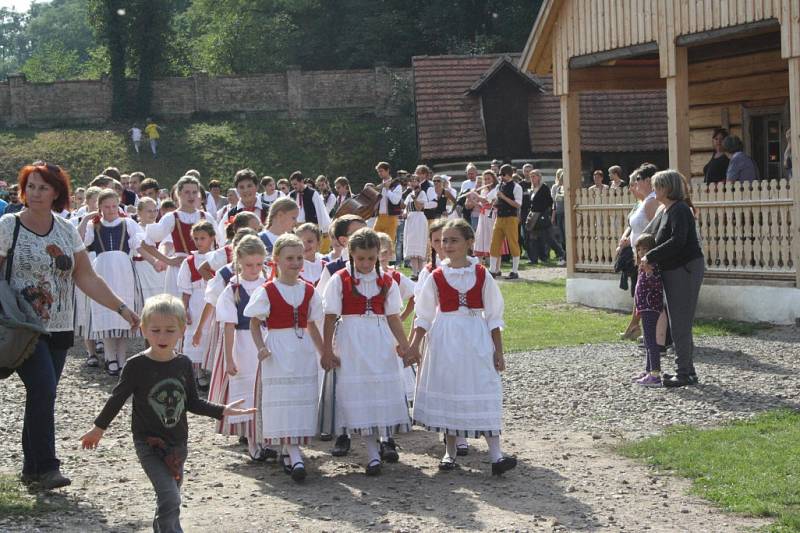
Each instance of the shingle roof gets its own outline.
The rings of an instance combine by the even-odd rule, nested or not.
[[[486,155],[487,148],[479,97],[467,93],[504,54],[472,56],[419,56],[412,59],[420,157],[425,160],[438,160]],[[664,91],[623,91],[625,92],[585,93],[581,94],[581,125],[582,151],[617,152],[667,150],[667,126],[666,99]],[[552,79],[546,76],[535,77],[543,92],[531,91],[529,95],[529,128],[532,154],[561,152],[560,101],[552,92]],[[513,61],[520,57],[515,54],[507,54]]]

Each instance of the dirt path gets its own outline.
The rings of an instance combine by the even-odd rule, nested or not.
[[[611,450],[621,437],[651,432],[674,421],[704,423],[742,417],[775,406],[797,405],[800,376],[787,370],[799,354],[797,329],[789,328],[750,339],[733,337],[699,340],[698,371],[708,383],[682,392],[638,390],[623,379],[639,367],[639,358],[630,356],[631,346],[620,344],[570,348],[510,355],[506,378],[506,413],[505,452],[518,456],[521,466],[501,479],[490,477],[485,444],[477,439],[459,471],[439,474],[437,467],[442,448],[434,434],[418,431],[400,437],[401,463],[387,466],[379,479],[363,475],[364,448],[356,438],[352,456],[335,460],[325,452],[331,443],[317,443],[306,452],[309,478],[303,487],[295,484],[275,466],[249,462],[237,440],[216,435],[211,420],[190,416],[190,454],[187,464],[182,521],[186,531],[405,531],[428,530],[549,531],[668,531],[717,532],[740,531],[763,525],[765,521],[723,513],[688,493],[688,482],[659,474],[640,464],[620,457]],[[80,451],[78,437],[88,428],[114,383],[110,377],[82,366],[82,358],[75,353],[69,358],[57,405],[57,444],[64,471],[74,479],[72,487],[43,497],[61,509],[32,518],[0,517],[1,531],[148,531],[154,505],[151,489],[135,458],[129,434],[130,405],[126,406],[95,453]],[[19,439],[24,388],[15,377],[0,385],[0,472],[17,474],[21,460]],[[650,420],[643,432],[641,419]]]

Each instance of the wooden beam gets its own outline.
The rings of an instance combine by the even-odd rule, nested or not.
[[[577,191],[581,189],[582,182],[581,163],[580,112],[579,93],[571,92],[560,97],[561,116],[562,160],[564,172],[565,202],[565,228],[566,232],[567,276],[573,278],[575,271],[576,249],[575,233],[576,229],[576,216],[575,203]]]
[[[569,61],[569,67],[573,69],[583,68],[600,65],[607,62],[623,59],[638,57],[645,55],[658,54],[658,47],[656,42],[649,42],[596,53],[573,57]]]
[[[676,38],[676,45],[683,47],[696,46],[742,38],[760,34],[772,32],[780,29],[780,22],[776,19],[768,19],[759,21],[705,31],[681,35]]]
[[[687,49],[682,47],[675,47],[674,51],[675,76],[667,77],[666,82],[668,126],[669,166],[680,172],[688,178],[691,174],[690,132],[689,119],[689,94]]]
[[[569,92],[594,91],[639,90],[664,90],[666,81],[660,77],[658,64],[652,65],[632,65],[600,66],[569,70]]]
[[[800,178],[800,133],[800,56],[789,58],[789,73],[790,99],[789,103],[790,111],[791,136],[790,140],[793,165],[792,193],[793,203],[791,219],[792,223],[792,255],[796,278],[796,287],[800,288],[800,189],[797,185]]]

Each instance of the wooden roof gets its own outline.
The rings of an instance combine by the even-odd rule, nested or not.
[[[469,93],[470,88],[481,82],[483,76],[505,56],[513,61],[519,58],[518,53],[506,55],[450,56],[419,56],[412,59],[417,120],[417,130],[421,160],[432,161],[486,156],[487,150],[486,138],[481,115],[480,97]],[[667,120],[665,95],[663,91],[617,91],[606,93],[585,93],[581,95],[582,150],[600,152],[621,152],[667,150],[666,126]],[[553,95],[551,76],[532,77],[542,90],[529,92],[529,128],[533,155],[561,152],[560,107],[559,98]]]

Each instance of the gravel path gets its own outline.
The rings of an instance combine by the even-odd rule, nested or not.
[[[676,423],[710,425],[778,407],[800,407],[800,376],[796,371],[800,348],[800,333],[797,328],[773,328],[750,338],[730,337],[698,339],[697,367],[701,385],[681,390],[640,389],[627,381],[643,365],[632,344],[605,344],[510,354],[504,379],[506,411],[505,452],[518,456],[521,466],[501,479],[491,478],[483,441],[477,441],[459,471],[440,475],[436,468],[442,448],[434,435],[418,430],[400,437],[401,463],[386,466],[380,479],[365,478],[363,445],[354,439],[354,453],[346,459],[332,459],[325,452],[330,443],[317,443],[307,451],[309,476],[305,486],[297,486],[274,466],[250,463],[234,439],[213,434],[212,422],[190,415],[190,449],[184,493],[183,523],[186,531],[405,531],[430,530],[545,531],[668,531],[717,532],[740,531],[761,526],[765,521],[724,513],[688,493],[688,483],[613,454],[612,448],[623,438],[637,438]],[[90,425],[114,383],[110,377],[83,367],[77,351],[69,358],[57,405],[57,447],[73,486],[42,497],[59,506],[60,511],[27,518],[0,517],[1,531],[147,531],[154,503],[151,488],[134,457],[129,432],[130,405],[125,407],[96,452],[80,451],[78,438]],[[17,474],[21,463],[20,439],[23,387],[15,377],[0,385],[0,473]],[[678,525],[663,521],[670,516],[680,517]]]

